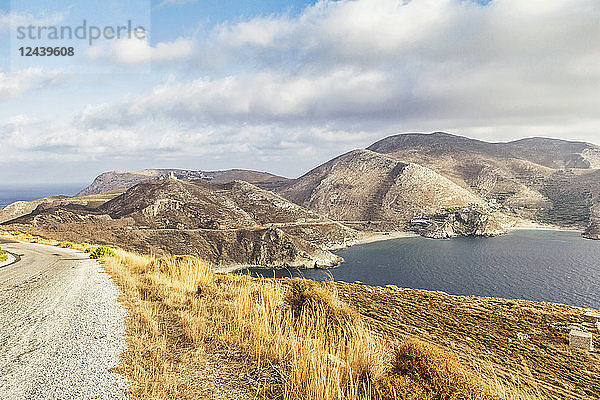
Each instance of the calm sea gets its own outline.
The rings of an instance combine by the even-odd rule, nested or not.
[[[415,237],[373,243],[352,247],[336,253],[346,260],[337,268],[327,270],[275,271],[275,276],[301,276],[315,280],[326,280],[331,279],[349,282],[360,281],[373,286],[392,284],[400,287],[438,290],[457,295],[473,295],[555,302],[584,307],[600,309],[600,241],[584,240],[579,233],[572,232],[517,230],[508,235],[494,238],[457,238],[449,240],[437,240]],[[274,271],[255,269],[250,271],[253,275],[274,276]]]
[[[83,184],[56,184],[52,185],[38,185],[16,186],[0,186],[0,209],[16,201],[29,201],[55,195],[66,195],[71,196],[82,190],[86,186]]]

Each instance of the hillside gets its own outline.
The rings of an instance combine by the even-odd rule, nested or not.
[[[159,179],[164,179],[172,175],[178,179],[203,179],[220,183],[224,183],[231,182],[235,180],[241,180],[270,189],[276,187],[288,179],[263,172],[237,169],[218,171],[203,171],[172,169],[147,169],[137,171],[113,171],[104,173],[95,178],[91,185],[81,191],[77,196],[97,194],[120,189],[128,189],[142,182]]]
[[[471,190],[487,200],[499,205],[506,211],[527,219],[532,219],[542,222],[584,229],[590,224],[591,207],[599,203],[600,185],[600,147],[587,143],[541,138],[533,138],[504,143],[489,143],[443,133],[428,134],[406,134],[391,136],[373,144],[368,149],[388,156],[400,161],[418,163],[431,169],[450,179],[460,186]]]
[[[389,287],[383,288],[339,282],[320,283],[294,279],[255,279],[247,276],[215,274],[205,262],[189,257],[155,259],[118,251],[116,257],[103,260],[106,268],[123,290],[125,303],[131,313],[129,345],[121,369],[133,383],[132,399],[145,399],[151,395],[169,399],[170,388],[175,387],[183,394],[177,398],[206,398],[206,376],[227,375],[219,383],[240,389],[251,388],[250,392],[222,398],[334,399],[478,399],[482,400],[597,399],[600,392],[600,354],[568,346],[569,326],[582,324],[586,310],[556,304],[477,297],[459,297],[436,292]]]
[[[329,161],[279,189],[278,193],[293,202],[335,220],[365,228],[390,229],[406,229],[413,219],[427,218],[439,214],[447,214],[450,209],[474,208],[483,214],[487,206],[486,202],[480,197],[430,169],[414,163],[407,163],[392,157],[367,150],[355,150]]]
[[[0,223],[8,221],[28,214],[34,211],[40,204],[47,203],[52,203],[67,198],[67,196],[53,196],[49,197],[31,201],[18,201],[9,205],[2,209],[0,209]]]
[[[41,210],[54,207],[61,205],[80,205],[92,208],[97,207],[123,193],[125,190],[115,190],[95,195],[89,195],[72,197],[64,196],[53,196],[31,201],[21,201],[11,204],[0,211],[0,223],[6,222],[30,214],[36,210]]]
[[[201,180],[185,181],[174,179],[162,179],[144,182],[99,205],[67,203],[59,203],[40,206],[32,213],[5,223],[10,228],[29,232],[53,239],[118,245],[125,248],[147,253],[194,254],[224,267],[255,265],[274,267],[296,267],[333,266],[342,260],[323,249],[343,246],[347,241],[356,239],[358,232],[321,216],[246,182],[238,181],[222,184],[217,184]]]

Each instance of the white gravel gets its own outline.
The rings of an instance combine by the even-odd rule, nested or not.
[[[18,243],[4,243],[1,247],[22,257],[20,261],[0,269],[0,399],[125,399],[126,379],[122,376],[108,371],[118,365],[120,353],[125,349],[125,310],[118,303],[119,290],[97,262],[87,258],[87,253],[41,245]]]

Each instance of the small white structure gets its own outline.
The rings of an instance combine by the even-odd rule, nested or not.
[[[590,351],[594,351],[593,344],[593,337],[592,333],[588,332],[584,332],[579,330],[571,330],[569,336],[569,342],[570,346]]]
[[[584,321],[590,323],[594,324],[598,322],[600,322],[600,313],[594,312],[586,312],[584,315]]]

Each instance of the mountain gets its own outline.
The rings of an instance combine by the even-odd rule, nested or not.
[[[54,207],[61,205],[75,204],[90,207],[96,207],[101,205],[124,192],[124,190],[115,190],[95,195],[89,195],[76,197],[60,196],[52,196],[31,201],[19,201],[11,204],[0,210],[0,223],[6,222],[29,214],[37,210]]]
[[[172,179],[142,182],[128,190],[123,194],[101,205],[98,210],[114,219],[130,217],[138,223],[157,229],[224,229],[249,228],[278,223],[295,223],[299,221],[325,221],[322,217],[274,194],[243,181],[218,184],[201,180],[187,181]]]
[[[67,196],[52,196],[50,197],[44,198],[32,201],[18,201],[11,204],[0,210],[0,223],[8,221],[30,213],[34,211],[40,204],[46,203],[50,203],[68,198]]]
[[[592,207],[600,201],[600,147],[588,143],[542,138],[532,138],[503,143],[489,143],[444,133],[427,134],[403,134],[388,137],[373,144],[368,149],[404,162],[418,163],[439,173],[463,188],[468,189],[490,202],[500,205],[503,210],[523,218],[536,220],[542,222],[584,229],[590,222]]]
[[[491,143],[450,134],[441,132],[437,132],[430,134],[414,133],[394,135],[383,139],[371,145],[367,149],[384,154],[402,154],[406,152],[418,153],[435,157],[462,154],[466,154],[506,159],[519,159],[552,169],[564,169],[568,168],[589,169],[600,168],[600,147],[588,143],[536,137],[523,139],[505,143]]]
[[[486,211],[487,204],[481,197],[428,168],[418,164],[405,162],[390,156],[369,150],[355,150],[338,157],[314,169],[298,179],[291,181],[276,192],[293,202],[332,219],[365,229],[403,230],[409,227],[411,220],[427,218],[441,213],[448,217],[450,210],[465,209],[477,209],[481,215]]]
[[[167,253],[196,255],[223,267],[246,265],[258,265],[274,267],[324,267],[336,265],[342,260],[325,249],[342,246],[348,241],[355,240],[358,232],[292,203],[272,193],[246,182],[240,181],[219,184],[202,180],[157,179],[141,183],[100,205],[88,205],[72,203],[43,204],[30,214],[2,224],[16,230],[21,230],[58,240],[110,244],[147,253]]]
[[[136,171],[117,171],[107,172],[100,175],[93,181],[91,185],[82,190],[77,196],[93,195],[115,190],[124,189],[128,189],[142,182],[159,179],[164,179],[172,176],[178,179],[203,179],[213,181],[217,183],[224,183],[239,180],[245,181],[268,189],[275,188],[287,180],[286,178],[264,172],[236,169],[220,171],[203,171],[172,169],[147,169]]]

